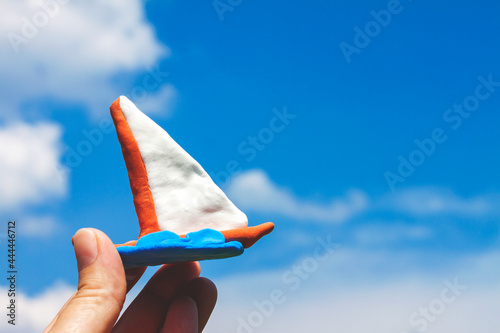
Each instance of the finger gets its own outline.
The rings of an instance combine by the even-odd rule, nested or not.
[[[210,316],[215,306],[217,299],[217,289],[214,283],[210,280],[206,278],[200,277],[194,279],[189,282],[186,288],[185,294],[191,298],[196,302],[198,315],[198,331],[202,332],[209,319]]]
[[[125,269],[125,274],[127,285],[127,293],[132,289],[142,276],[144,273],[146,269],[146,267],[137,267],[135,268],[131,268]]]
[[[189,262],[187,263],[171,264],[162,266],[155,274],[136,298],[127,309],[122,316],[112,332],[123,332],[138,331],[146,333],[153,332],[158,332],[163,325],[168,309],[172,301],[179,295],[179,291],[183,289],[191,279],[199,276],[200,272],[200,268],[198,263]]]
[[[59,317],[60,314],[65,310],[67,306],[71,301],[73,299],[77,292],[75,292],[65,303],[62,308],[61,308],[57,314],[52,320],[43,332],[43,333],[50,332],[53,326]]]
[[[119,254],[108,237],[100,231],[95,229],[80,229],[73,238],[75,253],[77,259],[79,274],[78,290],[58,316],[49,332],[110,332],[117,319],[125,300],[126,288],[125,274]]]
[[[161,333],[198,333],[198,317],[197,304],[192,298],[185,296],[180,296],[171,303]]]
[[[144,273],[146,269],[146,267],[136,267],[138,268],[133,268],[125,269],[125,273],[127,284],[127,293],[132,289],[142,276]],[[44,332],[49,332],[58,318],[61,312],[64,311],[67,306],[74,297],[76,295],[76,291],[66,302],[61,309],[47,327]]]

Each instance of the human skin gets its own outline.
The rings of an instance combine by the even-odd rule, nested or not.
[[[217,295],[216,287],[210,280],[200,277],[200,265],[196,262],[162,265],[118,320],[127,293],[137,282],[145,271],[144,267],[124,270],[119,254],[111,241],[103,232],[96,229],[81,229],[72,237],[79,274],[78,289],[62,308],[43,333],[74,332],[93,332],[97,333],[112,332],[139,332],[150,333],[167,332],[186,333],[201,332],[206,324],[216,303]]]

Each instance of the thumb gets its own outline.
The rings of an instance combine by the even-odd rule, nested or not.
[[[120,257],[110,239],[101,231],[94,229],[81,229],[73,237],[74,248],[78,266],[79,275],[78,290],[64,307],[46,331],[55,332],[110,332],[115,324],[124,303],[126,292],[126,281],[124,271]]]

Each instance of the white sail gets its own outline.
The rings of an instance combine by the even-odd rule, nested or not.
[[[143,113],[126,97],[121,96],[119,102],[122,111],[139,148],[141,156],[147,172],[148,180],[154,203],[159,229],[175,232],[180,235],[199,230],[209,228],[221,231],[246,227],[248,223],[246,215],[237,208],[214,182],[200,164],[195,160],[171,138],[169,134]]]

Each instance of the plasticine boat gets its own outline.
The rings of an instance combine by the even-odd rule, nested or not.
[[[250,247],[262,237],[273,230],[274,224],[270,222],[248,228],[247,216],[235,206],[212,180],[206,171],[158,125],[143,113],[127,97],[121,96],[112,104],[110,108],[127,169],[140,229],[139,239],[116,245],[125,267],[149,266],[177,262],[224,258],[240,255],[244,248]]]

